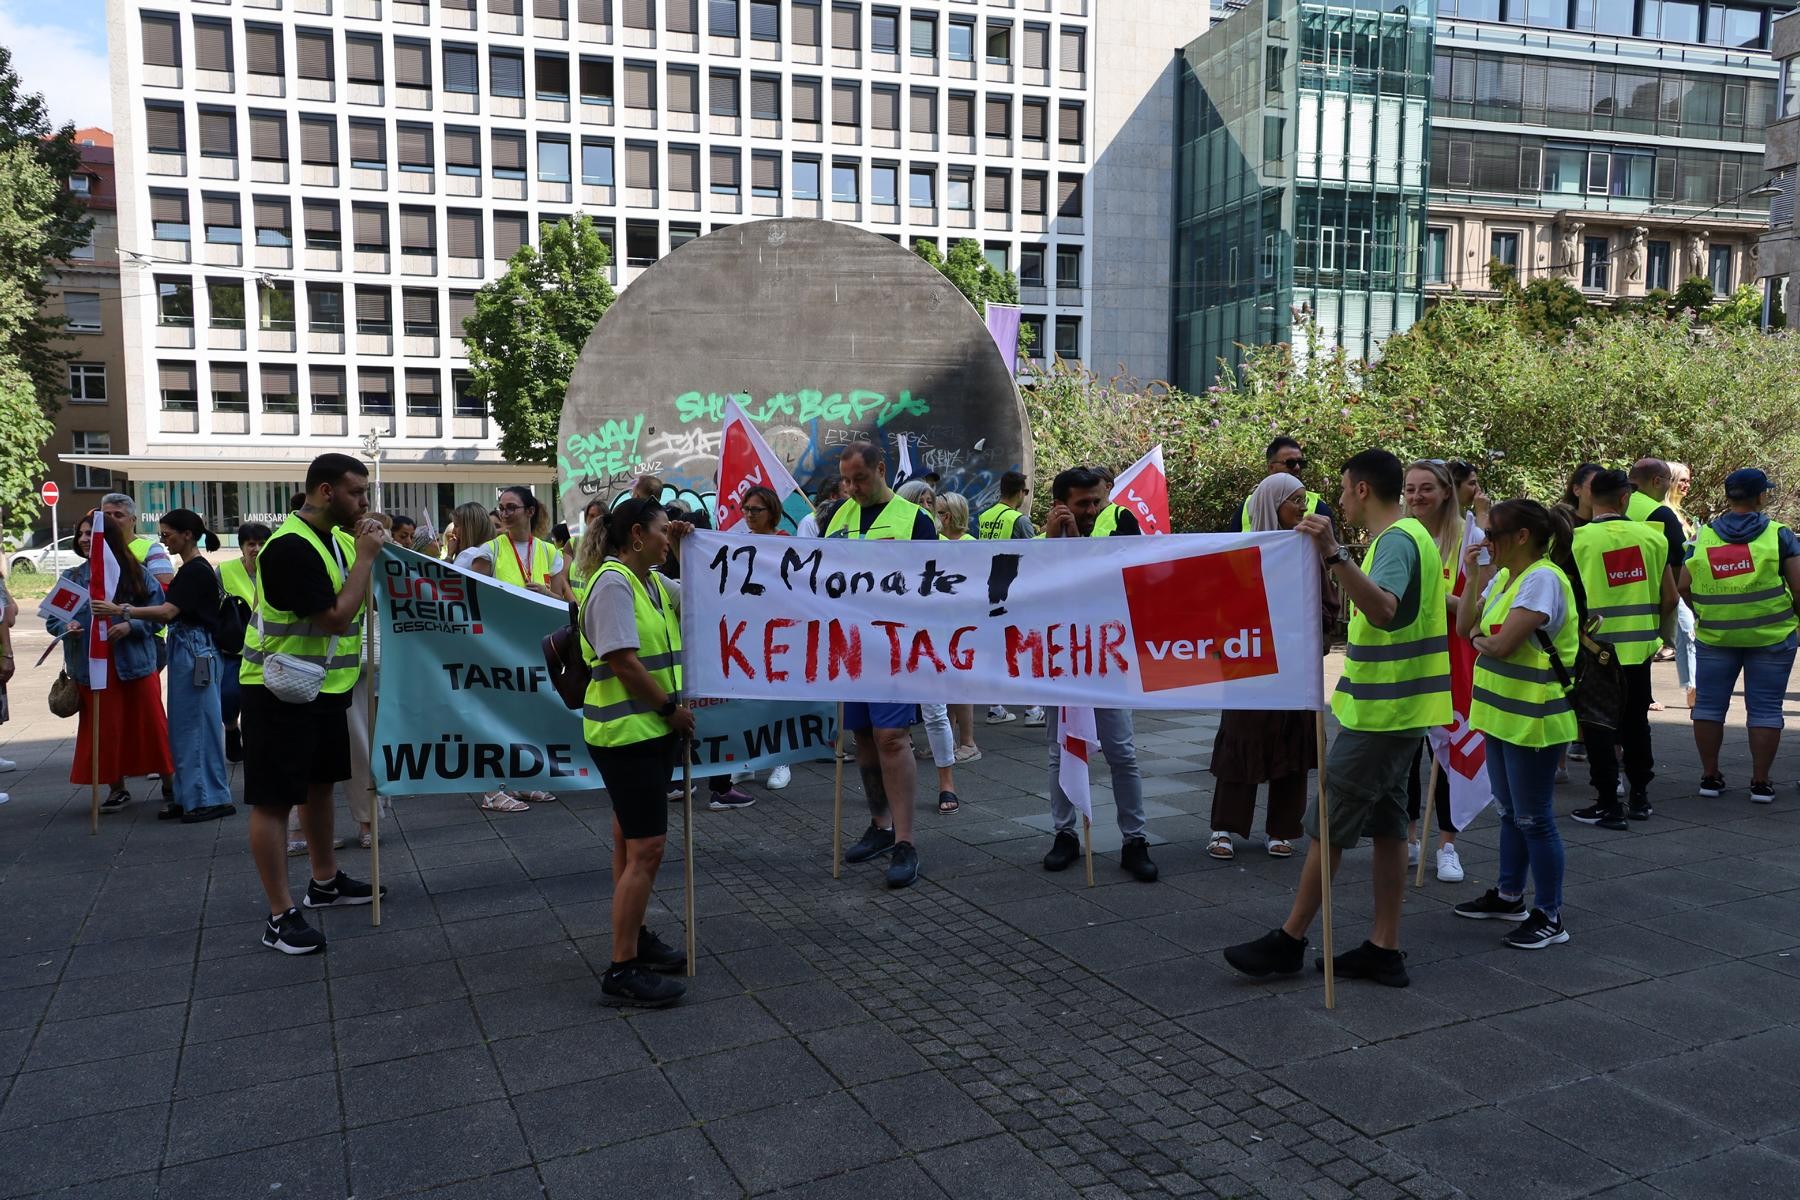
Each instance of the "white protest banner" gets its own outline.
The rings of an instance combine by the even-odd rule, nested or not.
[[[1176,709],[1316,709],[1323,705],[1317,552],[1296,533],[1190,535],[953,542],[802,540],[697,531],[682,543],[683,628],[688,689],[698,695],[776,699],[834,699],[911,703],[992,703]]]

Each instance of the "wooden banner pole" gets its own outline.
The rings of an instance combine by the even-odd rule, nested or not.
[[[1322,708],[1317,714],[1315,731],[1318,781],[1318,828],[1321,896],[1322,943],[1325,996],[1325,1008],[1335,1008],[1334,950],[1331,895],[1333,846],[1330,835],[1326,758],[1325,712]]]
[[[1091,888],[1095,886],[1093,863],[1091,833],[1091,818],[1085,813],[1083,819],[1083,835],[1086,881],[1087,886]]]
[[[836,734],[833,741],[834,775],[834,797],[832,827],[832,878],[839,879],[841,872],[841,865],[843,768],[844,762],[842,755],[844,707],[841,702],[837,705]]]
[[[694,858],[695,854],[693,812],[692,746],[690,738],[684,738],[682,742],[682,767],[684,802],[684,876],[687,976],[695,976],[697,952],[695,883]]]
[[[98,689],[90,689],[90,764],[91,778],[90,815],[90,836],[96,836],[99,828],[100,802],[100,698]]]
[[[366,589],[363,622],[364,663],[363,680],[367,688],[365,704],[365,744],[368,754],[367,768],[369,784],[371,851],[370,869],[373,892],[371,907],[371,926],[381,925],[382,890],[380,880],[380,796],[375,783],[374,766],[375,762],[376,664],[374,653],[375,634],[374,584],[372,574]]]
[[[1416,869],[1414,884],[1415,888],[1423,887],[1428,849],[1432,837],[1438,774],[1434,755],[1427,737],[1424,758],[1424,765],[1427,775],[1427,782],[1422,803],[1422,830],[1419,857]]]

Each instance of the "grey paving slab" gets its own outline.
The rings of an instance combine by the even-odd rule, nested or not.
[[[395,1195],[431,1186],[488,1176],[528,1164],[531,1159],[515,1113],[504,1101],[492,1101],[411,1118],[352,1129],[347,1136],[351,1179],[356,1197],[375,1197]]]
[[[1333,1113],[1346,1124],[1373,1137],[1442,1117],[1474,1106],[1479,1099],[1416,1064],[1397,1045],[1365,1046],[1303,1064],[1270,1071],[1270,1078]]]
[[[707,1138],[748,1191],[760,1192],[809,1182],[896,1157],[901,1149],[846,1092],[838,1091],[819,1096],[796,1099],[781,1098],[778,1103],[747,1113],[706,1124]]]
[[[1512,1116],[1547,1133],[1581,1145],[1590,1157],[1636,1176],[1729,1149],[1738,1140],[1727,1131],[1609,1078],[1593,1077],[1516,1099],[1503,1106]],[[1603,1117],[1606,1137],[1586,1138],[1580,1131],[1593,1125],[1597,1115]]]
[[[1464,1112],[1401,1131],[1387,1141],[1418,1161],[1430,1163],[1433,1175],[1475,1200],[1512,1200],[1519,1197],[1556,1200],[1592,1195],[1628,1178],[1624,1174],[1592,1159],[1579,1148],[1503,1114]]]
[[[936,1150],[920,1156],[920,1164],[945,1193],[956,1200],[998,1200],[1013,1198],[1036,1200],[1056,1200],[1077,1195],[1077,1190],[1010,1135],[1003,1134]]]
[[[650,1053],[622,1020],[565,1027],[488,1043],[508,1092],[516,1095],[609,1076],[653,1065]]]
[[[352,1127],[410,1117],[494,1099],[504,1094],[500,1073],[486,1045],[473,1045],[393,1059],[345,1071],[341,1077],[346,1124]]]
[[[699,1129],[679,1129],[544,1162],[540,1168],[548,1200],[576,1200],[603,1195],[696,1197],[700,1200],[726,1200],[743,1194],[735,1178]]]
[[[664,1064],[663,1076],[674,1088],[697,1120],[708,1122],[764,1106],[771,1094],[789,1100],[805,1099],[839,1089],[835,1079],[795,1039],[781,1038]]]
[[[275,1145],[342,1129],[343,1119],[336,1076],[326,1072],[175,1101],[169,1124],[165,1163],[187,1162]]]
[[[613,1076],[514,1096],[512,1109],[528,1138],[533,1153],[539,1160],[575,1154],[693,1124],[693,1119],[685,1104],[659,1071],[652,1067]]]
[[[1742,1056],[1726,1057],[1709,1048],[1622,1069],[1612,1077],[1637,1091],[1669,1102],[1689,1114],[1754,1140],[1800,1128],[1800,1086],[1763,1070],[1747,1076]]]
[[[1703,1200],[1723,1196],[1778,1196],[1795,1194],[1796,1160],[1756,1147],[1737,1146],[1716,1156],[1647,1176],[1645,1183],[1675,1200]]]
[[[322,1136],[166,1166],[160,1174],[160,1195],[182,1197],[280,1197],[284,1200],[339,1200],[347,1194],[343,1144],[336,1132]]]

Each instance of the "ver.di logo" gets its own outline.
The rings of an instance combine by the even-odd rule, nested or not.
[[[1279,668],[1264,585],[1260,547],[1247,548],[1122,569],[1122,573],[1144,691],[1151,692],[1278,674]]]
[[[1643,551],[1640,546],[1627,546],[1604,553],[1603,559],[1608,585],[1612,587],[1623,587],[1646,581],[1648,577]]]

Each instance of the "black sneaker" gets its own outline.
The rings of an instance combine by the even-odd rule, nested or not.
[[[1776,795],[1773,783],[1766,781],[1753,781],[1750,786],[1749,797],[1752,803],[1763,804],[1770,804],[1774,802]]]
[[[1143,838],[1134,838],[1125,842],[1121,848],[1120,861],[1121,868],[1131,873],[1136,880],[1143,882],[1155,882],[1159,876],[1159,869],[1149,856],[1147,840]]]
[[[121,787],[112,790],[100,805],[99,811],[103,814],[113,814],[119,812],[133,800],[129,791]]]
[[[235,815],[236,807],[230,804],[216,804],[204,806],[191,812],[181,813],[180,818],[182,823],[192,824],[205,822]]]
[[[1698,788],[1698,795],[1707,798],[1717,798],[1721,796],[1726,786],[1726,782],[1722,775],[1703,775]]]
[[[1278,928],[1255,940],[1225,948],[1223,954],[1227,962],[1237,970],[1254,978],[1263,978],[1273,974],[1291,975],[1299,972],[1303,967],[1307,938],[1295,939]]]
[[[1055,835],[1052,846],[1042,860],[1042,867],[1048,871],[1060,871],[1066,869],[1078,860],[1082,854],[1080,839],[1070,830],[1058,830]]]
[[[1629,826],[1623,808],[1615,805],[1606,805],[1596,804],[1585,808],[1576,810],[1570,814],[1574,821],[1616,831],[1627,830]]]
[[[1503,939],[1504,944],[1513,948],[1532,950],[1567,942],[1569,935],[1560,920],[1548,918],[1541,910],[1533,908],[1525,922],[1507,933]]]
[[[317,909],[338,906],[353,906],[370,904],[373,899],[373,890],[370,884],[352,879],[340,870],[330,884],[323,885],[311,880],[301,903],[306,908]],[[386,897],[387,889],[382,887],[382,897]]]
[[[1452,911],[1458,916],[1478,920],[1493,919],[1514,922],[1526,921],[1529,914],[1522,897],[1511,901],[1501,898],[1496,889],[1490,888],[1480,898],[1456,905]]]
[[[1406,955],[1403,951],[1381,948],[1366,940],[1358,948],[1333,956],[1334,974],[1338,977],[1349,979],[1367,979],[1389,987],[1402,988],[1408,986],[1410,981],[1405,965]],[[1316,960],[1316,967],[1322,973],[1324,964],[1322,957]]]
[[[1653,814],[1654,810],[1649,801],[1646,793],[1634,791],[1629,797],[1627,815],[1630,820],[1641,821],[1649,819]]]
[[[844,851],[844,862],[853,864],[864,862],[892,851],[895,846],[895,836],[891,829],[883,830],[872,822],[861,838]]]
[[[324,949],[326,944],[323,934],[309,926],[298,908],[291,908],[282,914],[268,918],[262,936],[262,944],[289,955],[304,955]]]
[[[225,728],[225,756],[228,762],[237,763],[242,762],[243,752],[242,737],[240,729],[235,726]]]
[[[686,970],[688,960],[685,952],[666,943],[646,927],[640,927],[636,963],[650,970],[668,973],[680,973]]]
[[[164,804],[157,813],[157,819],[160,821],[184,819],[186,813],[179,803],[171,801]]]
[[[919,856],[912,842],[900,842],[894,845],[891,860],[886,872],[886,884],[891,889],[905,888],[915,882],[920,872]]]
[[[664,1008],[678,1002],[686,992],[686,985],[676,980],[654,974],[641,963],[633,961],[628,963],[613,965],[604,974],[601,981],[602,1003],[618,1007]]]

